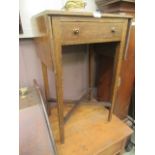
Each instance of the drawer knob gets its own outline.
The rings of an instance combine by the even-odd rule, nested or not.
[[[112,27],[111,30],[112,33],[115,33],[116,32],[116,28],[114,27]]]
[[[76,28],[74,29],[73,30],[73,34],[78,35],[79,34],[79,30],[80,29]]]

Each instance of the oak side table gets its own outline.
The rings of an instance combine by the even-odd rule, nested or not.
[[[100,43],[106,43],[113,42],[117,43],[116,49],[115,56],[112,85],[111,98],[111,105],[108,116],[109,122],[112,118],[112,114],[116,98],[116,93],[121,81],[120,77],[120,73],[121,63],[126,51],[126,46],[130,29],[131,21],[132,17],[127,15],[105,14],[96,15],[92,13],[80,12],[53,11],[47,10],[35,16],[36,23],[39,36],[36,40],[37,50],[39,56],[42,63],[42,68],[44,83],[46,99],[49,100],[49,89],[47,73],[47,68],[51,68],[54,72],[55,76],[56,89],[57,99],[57,103],[59,122],[60,141],[63,143],[64,141],[64,124],[68,117],[71,113],[64,117],[64,112],[63,108],[64,102],[63,94],[62,65],[62,50],[63,46],[85,44],[87,44],[89,48],[89,87],[88,92],[91,99],[92,94],[93,80],[93,73],[92,68],[95,50],[94,49],[93,44]],[[77,104],[75,104],[75,108]]]

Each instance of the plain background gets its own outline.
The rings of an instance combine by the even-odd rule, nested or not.
[[[144,1],[140,0],[136,0],[136,61],[136,126],[136,155],[154,155],[155,153],[154,145],[155,135],[155,4],[154,0],[150,0]],[[1,142],[0,153],[2,155],[19,155],[19,128],[18,124],[19,120],[19,102],[18,98],[19,92],[18,90],[19,86],[19,40],[18,31],[19,5],[19,1],[12,1],[7,0],[1,1],[0,16],[1,21],[0,24],[0,32],[1,36],[0,47],[1,47],[0,54],[0,115],[0,144]]]

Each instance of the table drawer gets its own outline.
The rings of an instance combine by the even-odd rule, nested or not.
[[[122,31],[123,23],[119,22],[92,22],[86,21],[88,22],[82,21],[78,22],[68,21],[64,21],[66,22],[61,22],[61,30],[62,44],[72,44],[89,43],[112,41],[117,41],[121,40]]]

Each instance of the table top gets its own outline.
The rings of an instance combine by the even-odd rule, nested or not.
[[[83,11],[79,12],[70,11],[56,10],[46,10],[36,15],[35,17],[42,15],[57,16],[72,16],[77,17],[75,16],[87,17],[102,18],[106,17],[110,17],[114,18],[112,17],[123,18],[133,18],[132,16],[124,14],[111,14],[107,13],[93,12],[87,12]]]

